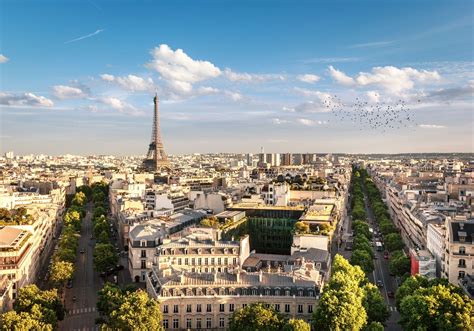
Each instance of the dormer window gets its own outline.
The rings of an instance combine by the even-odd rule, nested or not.
[[[467,233],[463,231],[460,231],[458,232],[459,242],[465,242],[466,240]]]
[[[141,240],[140,243],[140,247],[146,247],[146,241],[145,240]]]

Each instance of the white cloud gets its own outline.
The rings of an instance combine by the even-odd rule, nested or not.
[[[53,95],[60,99],[68,99],[81,98],[85,96],[86,96],[86,94],[81,88],[62,85],[55,85],[57,86],[53,86]]]
[[[3,63],[5,63],[9,61],[9,58],[2,54],[0,54],[0,64]]]
[[[297,87],[293,89],[300,94],[301,94],[307,97],[315,97],[321,101],[321,102],[328,101],[331,99],[331,95],[329,93],[323,92],[316,90],[310,90],[302,88]]]
[[[221,70],[209,61],[195,60],[190,57],[181,49],[173,50],[167,44],[162,44],[158,47],[154,48],[151,52],[153,58],[146,66],[157,71],[166,82],[177,92],[189,93],[192,89],[192,84],[220,76],[222,74]]]
[[[343,85],[349,86],[354,85],[354,79],[341,71],[340,71],[336,69],[332,66],[329,66],[328,68],[330,76],[337,82]]]
[[[393,66],[377,67],[372,68],[371,72],[360,72],[355,79],[336,69],[329,65],[329,73],[335,81],[343,85],[350,86],[356,85],[360,87],[372,85],[380,87],[394,94],[399,94],[414,87],[415,82],[428,83],[439,81],[441,77],[437,71],[418,70],[410,67],[402,68],[398,68]]]
[[[291,107],[287,107],[286,106],[282,107],[282,110],[286,112],[295,112],[295,108]]]
[[[279,125],[288,123],[288,120],[286,120],[278,118],[273,118],[272,121],[274,124]]]
[[[360,48],[375,47],[379,47],[386,46],[390,45],[394,43],[394,41],[378,41],[374,42],[371,42],[355,44],[349,47],[352,48]]]
[[[134,91],[153,91],[154,87],[154,81],[150,78],[144,78],[134,75],[130,74],[126,76],[121,77],[107,74],[100,75],[101,79],[108,82],[115,83],[127,90]]]
[[[296,77],[299,81],[307,83],[314,83],[320,80],[320,77],[316,75],[312,74],[305,74],[303,75],[299,75]]]
[[[145,113],[144,112],[137,109],[137,108],[121,99],[114,97],[102,97],[96,100],[98,101],[98,102],[111,108],[121,113],[132,115],[142,115]],[[89,106],[89,109],[94,112],[100,111],[99,107],[92,105],[93,106]]]
[[[32,93],[27,92],[23,93],[12,93],[0,92],[0,105],[13,106],[20,106],[43,107],[50,107],[54,106],[53,101],[43,96],[38,96]]]
[[[243,95],[237,92],[228,91],[224,91],[224,94],[232,100],[235,101],[239,101],[243,99]]]
[[[286,79],[286,77],[282,75],[278,74],[259,74],[241,73],[232,71],[229,67],[224,70],[224,74],[226,78],[233,82],[262,82],[274,80],[280,80],[282,81]]]
[[[366,94],[369,100],[370,101],[374,103],[378,103],[380,100],[380,94],[376,91],[367,91]]]
[[[417,126],[421,127],[419,128],[430,129],[441,129],[446,127],[442,125],[428,124],[421,124]]]
[[[323,125],[328,123],[326,121],[322,121],[318,120],[318,121],[305,118],[299,118],[298,117],[297,122],[303,125],[308,126]]]

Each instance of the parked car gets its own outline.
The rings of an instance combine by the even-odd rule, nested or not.
[[[86,253],[85,252],[85,249],[81,249],[80,252],[82,254]]]
[[[393,291],[389,291],[388,290],[387,295],[389,298],[394,298],[395,297],[395,293]]]
[[[384,259],[389,259],[389,255],[388,251],[385,251],[384,254]]]
[[[383,282],[381,280],[377,280],[376,285],[381,288],[384,286]]]
[[[115,268],[116,271],[119,271],[124,269],[124,266],[120,264],[117,264]]]
[[[66,288],[70,288],[69,289],[73,287],[73,283],[72,279],[70,279],[67,281]]]

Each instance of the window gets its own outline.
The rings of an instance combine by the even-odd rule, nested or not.
[[[302,304],[298,304],[298,313],[303,313],[303,305]]]
[[[165,329],[169,328],[169,323],[168,319],[164,319],[163,321],[163,325]]]
[[[208,312],[212,312],[212,304],[207,304],[206,312],[207,311]]]
[[[220,304],[219,306],[219,310],[220,312],[224,312],[225,310],[225,305],[224,304]]]
[[[290,296],[290,290],[285,290],[285,296]]]
[[[188,313],[192,312],[192,305],[191,304],[187,304],[186,308],[186,312]]]
[[[142,258],[146,258],[146,250],[141,250],[141,256]]]
[[[252,295],[257,295],[257,290],[256,289],[252,289]]]
[[[189,265],[189,259],[187,258],[185,258],[185,265]]]
[[[463,246],[459,247],[459,254],[465,255],[466,253],[465,252],[465,248],[466,247]]]
[[[308,313],[313,313],[313,305],[309,304],[311,305],[308,305]]]
[[[233,312],[235,308],[234,304],[229,304],[229,312]]]
[[[186,327],[189,329],[193,328],[192,327],[192,320],[189,318],[187,318],[186,323]]]
[[[141,269],[146,269],[146,260],[141,260]]]
[[[169,312],[168,305],[163,305],[163,313],[165,313],[165,314]]]
[[[276,289],[274,293],[275,293],[275,296],[280,296],[280,290],[278,289]]]
[[[182,259],[180,258],[178,258],[178,265],[181,265],[182,263]]]
[[[244,308],[248,305],[244,303],[243,305],[242,303],[242,308]]]
[[[298,296],[303,296],[303,290],[298,290]]]
[[[224,328],[225,326],[225,320],[224,318],[220,318],[219,321],[219,326],[220,328]]]
[[[228,258],[224,258],[224,264],[227,265],[228,265]]]
[[[275,304],[275,311],[280,312],[280,304]]]
[[[465,271],[459,271],[458,276],[458,278],[464,278],[465,276]]]
[[[146,247],[146,241],[145,240],[141,240],[140,245],[142,247]]]
[[[290,311],[290,305],[289,304],[285,304],[285,313],[289,313]]]
[[[195,258],[192,258],[191,260],[191,264],[194,265],[195,265]]]
[[[202,327],[202,323],[201,318],[197,318],[196,321],[196,325],[197,329],[201,329]]]
[[[202,311],[201,304],[197,304],[196,308],[196,312],[201,312]]]
[[[265,291],[265,295],[268,296],[270,296],[270,289],[266,289]]]
[[[460,259],[459,262],[458,267],[466,268],[464,267],[466,267],[466,263],[465,259]]]
[[[178,305],[174,305],[173,309],[173,313],[179,313],[179,306]]]
[[[221,265],[221,258],[218,258],[218,265]]]
[[[204,261],[205,265],[208,265],[208,261],[209,262],[207,257],[206,259],[205,257]]]
[[[178,329],[179,327],[179,319],[173,319],[173,327],[174,329]]]
[[[237,258],[233,258],[233,265],[236,265],[237,263]]]
[[[199,266],[200,265],[202,264],[202,259],[200,258],[199,257],[197,261]]]
[[[207,318],[206,321],[206,326],[208,329],[212,328],[212,320],[211,318]]]

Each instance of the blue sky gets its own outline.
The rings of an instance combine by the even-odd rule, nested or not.
[[[145,154],[151,133],[152,99],[155,89],[159,92],[163,140],[168,153],[213,152],[258,152],[260,145],[273,152],[355,152],[372,153],[473,151],[473,2],[467,1],[286,1],[2,1],[0,5],[0,125],[1,152],[63,154]],[[397,105],[402,99],[411,118],[400,126],[371,128],[363,119],[364,110],[353,106],[358,99],[379,109]],[[326,107],[328,100],[352,115],[342,120]]]

